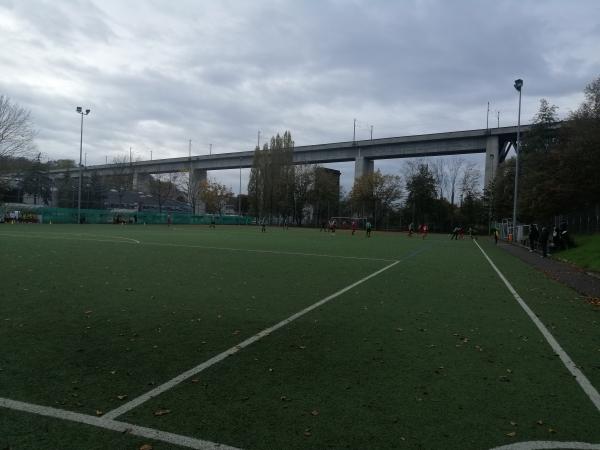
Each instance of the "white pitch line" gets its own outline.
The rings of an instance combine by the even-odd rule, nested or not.
[[[33,238],[55,240],[62,240],[98,242],[119,243],[131,243],[140,244],[140,242],[134,239],[121,237],[119,236],[114,236],[115,238],[124,239],[128,239],[128,241],[114,239],[107,239],[85,238],[68,237],[48,235],[42,235],[29,233],[17,234],[4,233],[0,233],[0,236],[14,237],[21,238]],[[128,242],[133,241],[135,242]]]
[[[236,448],[225,445],[197,439],[190,437],[139,426],[123,422],[106,419],[105,417],[99,417],[48,407],[18,401],[4,398],[0,398],[0,407],[68,421],[85,424],[118,432],[160,441],[193,449],[206,450],[241,450]]]
[[[391,262],[395,261],[394,259],[363,257],[354,256],[334,255],[314,253],[293,252],[272,250],[233,248],[229,247],[206,246],[191,244],[164,243],[141,241],[131,238],[119,236],[113,236],[114,238],[125,239],[132,242],[118,240],[102,239],[83,239],[77,238],[27,233],[16,234],[0,233],[0,236],[7,236],[25,238],[31,237],[36,238],[46,239],[82,241],[99,242],[122,243],[132,243],[144,245],[164,246],[169,247],[194,248],[238,252],[242,252],[259,253],[281,255],[302,256],[331,258],[355,260]]]
[[[378,258],[364,257],[352,256],[334,255],[314,253],[309,253],[285,251],[254,249],[249,249],[226,247],[207,246],[191,244],[192,245],[184,244],[151,242],[143,241],[140,245],[145,245],[166,246],[175,247],[194,248],[226,251],[241,252],[260,253],[282,255],[303,256],[320,257],[333,258],[357,260],[391,262],[395,261],[394,259]]]
[[[106,413],[104,417],[108,419],[113,419],[137,407],[143,403],[153,398],[174,387],[189,378],[234,354],[242,349],[267,336],[278,329],[286,325],[359,285],[391,268],[400,262],[400,259],[390,264],[351,284],[321,300],[296,313],[284,320],[268,328],[261,331],[253,336],[179,375],[150,391],[128,402],[113,410]],[[415,252],[410,256],[413,256],[419,252]]]
[[[581,442],[571,442],[549,441],[528,441],[526,442],[521,442],[492,448],[491,450],[550,450],[554,449],[567,450],[600,450],[600,444],[593,444]]]
[[[600,395],[596,389],[564,350],[542,322],[538,318],[516,291],[510,283],[504,276],[477,242],[478,241],[474,241],[477,246],[489,263],[499,276],[513,296],[525,312],[534,323],[545,338],[553,350],[559,357],[563,363],[598,410],[600,412]]]
[[[114,236],[114,237],[127,240],[129,241],[133,241],[134,243],[138,244],[142,243],[139,240],[131,238],[120,236]]]

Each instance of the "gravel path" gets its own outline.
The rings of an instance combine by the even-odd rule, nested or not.
[[[600,278],[594,274],[590,274],[584,270],[570,264],[558,260],[551,257],[544,258],[539,254],[534,252],[530,254],[529,249],[506,243],[499,242],[498,247],[517,257],[528,264],[543,272],[548,276],[570,287],[585,296],[597,299],[600,298]]]

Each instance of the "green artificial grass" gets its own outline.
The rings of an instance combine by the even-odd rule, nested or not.
[[[53,449],[68,450],[138,450],[145,445],[150,445],[153,450],[183,450],[187,448],[145,438],[109,431],[95,427],[6,409],[1,409],[0,414],[0,449],[7,450]]]
[[[577,247],[559,252],[556,256],[580,267],[600,273],[600,234],[587,235],[577,235],[573,237]]]
[[[3,281],[0,300],[0,397],[92,414],[108,411],[325,297],[400,259],[400,263],[117,419],[118,420],[247,449],[370,448],[484,449],[524,440],[547,440],[600,442],[599,413],[471,241],[451,241],[445,236],[431,236],[426,240],[376,232],[371,239],[341,231],[335,236],[320,231],[270,228],[266,234],[254,227],[240,227],[86,226],[7,226],[0,227],[0,261]],[[575,292],[547,278],[484,240],[482,246],[597,389],[600,385],[600,310],[582,300]],[[0,435],[15,448],[66,448],[74,429],[84,428],[102,448],[134,448],[143,438],[116,444],[114,432],[0,409]],[[37,438],[23,435],[33,421],[37,430],[53,429]],[[177,448],[158,442],[154,449]],[[157,410],[169,410],[168,414],[154,416]]]

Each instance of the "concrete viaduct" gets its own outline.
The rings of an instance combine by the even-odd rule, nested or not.
[[[303,146],[294,147],[293,160],[295,164],[320,164],[355,161],[355,179],[374,170],[374,160],[482,153],[486,153],[484,184],[488,184],[496,172],[497,165],[504,161],[512,143],[516,143],[517,126],[483,129],[408,136]],[[146,184],[151,174],[170,173],[188,171],[196,183],[207,178],[207,171],[252,167],[254,150],[239,152],[133,162],[129,164],[117,166],[113,164],[86,166],[84,170],[85,176],[89,176],[94,172],[101,176],[122,175],[133,176],[133,189],[139,189]],[[50,176],[54,179],[61,177],[67,172],[63,169],[50,171]],[[532,126],[524,124],[521,128],[521,134],[526,134]],[[78,177],[79,169],[72,169],[68,172],[74,177]]]

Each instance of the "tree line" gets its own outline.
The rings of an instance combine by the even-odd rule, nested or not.
[[[584,87],[584,100],[576,110],[569,113],[566,119],[560,123],[557,114],[558,106],[550,104],[546,99],[541,99],[539,109],[533,120],[532,129],[522,144],[519,157],[518,216],[520,222],[551,222],[554,217],[576,211],[584,211],[600,204],[600,183],[597,178],[600,168],[600,77]],[[500,166],[494,181],[486,190],[486,196],[492,204],[494,217],[499,219],[511,217],[514,199],[515,159],[512,158]]]

